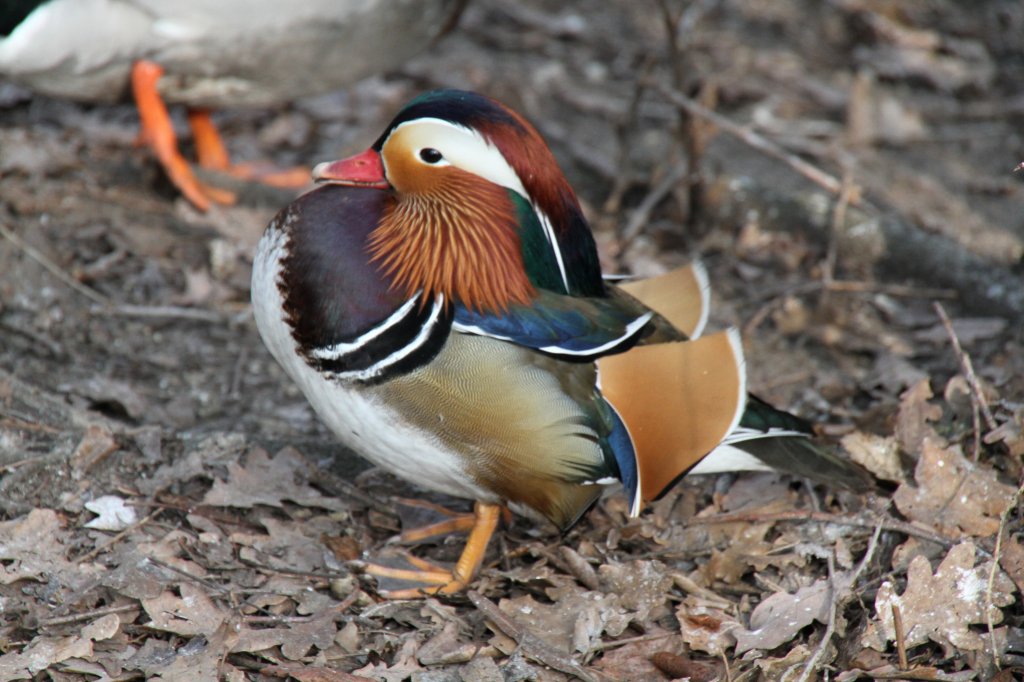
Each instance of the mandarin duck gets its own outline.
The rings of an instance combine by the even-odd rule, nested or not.
[[[200,182],[179,150],[166,104],[186,104],[200,166],[282,186],[301,186],[308,182],[308,168],[275,173],[244,165],[232,166],[209,112],[212,107],[264,107],[335,89],[397,66],[427,46],[453,24],[467,0],[430,0],[419,3],[390,0],[368,3],[357,0],[310,0],[288,3],[265,0],[10,0],[0,5],[0,76],[47,95],[89,102],[112,103],[132,94],[141,119],[140,140],[149,145],[169,178],[193,205],[204,211],[212,202],[232,203],[232,193]]]
[[[864,475],[855,466],[812,444],[808,423],[747,395],[742,348],[735,330],[702,336],[708,293],[706,272],[697,264],[652,279],[615,285],[602,277],[595,243],[575,195],[540,135],[523,117],[492,99],[469,92],[442,90],[424,94],[404,107],[367,152],[314,168],[314,178],[324,184],[280,211],[261,238],[254,261],[252,299],[258,329],[266,345],[339,440],[378,466],[421,486],[476,501],[466,546],[452,571],[410,557],[409,570],[370,565],[377,577],[408,579],[428,593],[452,593],[465,587],[476,575],[503,507],[545,520],[564,530],[574,524],[611,483],[621,482],[633,516],[686,473],[779,468],[821,480],[859,485]],[[411,596],[420,590],[412,588],[390,596]]]

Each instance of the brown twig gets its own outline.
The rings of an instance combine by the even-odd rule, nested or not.
[[[1011,511],[1017,506],[1024,491],[1024,485],[1020,485],[1010,502],[1001,514],[996,536],[995,546],[993,552],[992,564],[988,577],[986,588],[986,622],[994,666],[997,670],[1001,667],[996,645],[994,622],[992,614],[996,607],[993,600],[993,592],[996,573],[998,569],[1002,546],[1002,540]]]
[[[788,285],[784,287],[774,287],[760,293],[755,300],[764,302],[743,326],[742,337],[750,337],[785,296],[814,293],[820,291],[850,293],[880,293],[895,297],[907,298],[944,299],[957,299],[957,291],[949,289],[918,287],[904,285],[852,280],[834,280],[827,282],[822,279],[795,285]]]
[[[695,115],[710,121],[722,130],[736,137],[749,146],[788,165],[796,172],[835,195],[840,195],[843,190],[842,181],[817,167],[786,151],[773,142],[744,126],[739,125],[709,109],[679,92],[658,82],[656,86],[669,101]],[[863,203],[859,188],[854,188],[849,199],[849,204],[860,207]]]
[[[145,559],[166,570],[183,577],[207,588],[215,592],[223,594],[229,592],[229,589],[214,583],[206,579],[174,566],[162,560],[150,556]]]
[[[685,179],[688,203],[687,222],[691,229],[695,226],[703,213],[705,188],[700,169],[707,137],[694,113],[681,107],[677,111],[679,120],[677,134],[685,155],[681,177]],[[674,90],[680,92],[687,90],[687,75],[691,70],[686,50],[683,44],[680,28],[684,12],[673,13],[667,0],[657,0],[656,4],[660,10],[667,48],[667,54]],[[665,192],[672,190],[675,182]]]
[[[875,554],[883,527],[882,523],[875,525],[875,530],[868,544],[864,555],[845,585],[843,592],[839,593],[836,579],[833,553],[828,556],[828,566],[831,596],[829,611],[829,620],[824,634],[814,653],[807,661],[798,682],[804,682],[810,679],[836,631],[836,622],[839,608],[847,602],[853,595],[853,589]]]
[[[122,613],[135,610],[140,610],[141,606],[137,603],[124,605],[107,607],[95,609],[88,611],[67,616],[39,620],[39,625],[45,627],[57,626],[80,622],[111,614]]]
[[[538,637],[517,623],[498,608],[495,604],[478,592],[470,590],[466,595],[483,616],[506,635],[516,641],[525,656],[556,670],[577,677],[585,682],[598,682],[599,678],[567,656],[554,650]]]
[[[151,306],[128,304],[111,304],[107,307],[97,312],[112,316],[140,318],[159,318],[178,319],[217,323],[221,323],[229,319],[226,314],[208,309],[166,305],[158,306]]]
[[[765,513],[750,512],[726,514],[704,517],[696,517],[689,520],[688,524],[756,523],[777,522],[797,522],[816,521],[856,527],[871,528],[876,527],[876,522],[852,516],[836,515],[823,512],[815,512],[799,510],[781,512]],[[879,522],[884,530],[894,531],[936,543],[948,548],[954,545],[957,541],[911,524],[887,517]]]
[[[675,164],[667,171],[659,182],[653,187],[631,213],[628,221],[622,230],[618,248],[619,253],[625,251],[628,247],[640,234],[649,221],[651,213],[660,202],[675,189],[680,180],[686,176],[687,170],[687,162],[683,161]]]
[[[144,306],[128,304],[118,304],[92,288],[80,282],[40,251],[26,242],[0,222],[0,235],[21,251],[48,271],[62,283],[102,307],[99,312],[111,315],[131,317],[149,317],[187,319],[200,321],[220,323],[225,320],[225,315],[211,310],[173,306]]]
[[[23,240],[0,222],[0,235],[21,251],[48,271],[61,282],[76,292],[96,303],[105,307],[112,307],[112,302],[100,293],[76,280],[57,264],[40,251]]]
[[[823,284],[823,294],[820,300],[820,305],[824,306],[832,289],[830,287],[835,281],[835,271],[838,255],[839,234],[846,222],[847,208],[855,186],[852,180],[852,174],[849,168],[845,168],[842,180],[842,188],[836,201],[832,216],[824,263],[822,269],[821,280]]]
[[[977,402],[985,419],[987,427],[991,431],[998,427],[976,376],[969,356],[964,352],[950,320],[944,309],[940,303],[934,301],[933,306],[949,336],[955,352],[961,365],[961,369],[968,383],[972,396],[972,400]]]
[[[98,545],[92,550],[73,560],[73,563],[81,563],[90,560],[113,545],[120,541],[131,532],[147,524],[163,511],[162,509],[157,509],[138,521],[125,528],[104,542]]]
[[[898,604],[893,603],[891,607],[893,617],[894,637],[896,641],[899,665],[899,670],[908,670],[909,666],[906,649],[903,624],[901,612]]]
[[[289,616],[279,615],[259,616],[249,615],[243,616],[242,621],[246,623],[255,624],[300,623],[305,623],[316,619],[324,615],[325,612],[333,612],[342,613],[350,608],[363,593],[360,589],[356,589],[341,601],[322,612],[306,616]]]

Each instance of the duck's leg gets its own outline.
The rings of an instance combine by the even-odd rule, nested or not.
[[[417,544],[459,532],[469,532],[477,522],[475,512],[464,512],[454,511],[442,505],[417,499],[403,497],[395,500],[404,531],[392,541],[402,544],[410,545]]]
[[[477,502],[474,508],[474,522],[462,553],[453,569],[448,569],[407,554],[399,556],[402,566],[389,566],[372,563],[367,566],[366,572],[377,577],[384,588],[381,592],[382,596],[393,599],[404,599],[436,594],[451,594],[464,590],[477,574],[484,558],[487,547],[501,517],[503,509],[501,505]],[[388,589],[388,585],[394,583],[416,585],[397,589]]]
[[[203,184],[197,179],[188,163],[180,153],[168,110],[157,90],[157,84],[164,71],[157,63],[140,61],[134,64],[131,77],[133,94],[140,117],[141,125],[140,140],[152,149],[171,181],[196,208],[202,211],[207,211],[211,203],[234,204],[235,196],[232,192]]]
[[[306,167],[296,167],[288,169],[279,169],[262,162],[250,163],[232,164],[225,146],[208,110],[197,108],[189,109],[188,116],[199,163],[201,167],[226,173],[244,180],[253,180],[266,185],[283,188],[299,188],[311,183],[311,170]]]

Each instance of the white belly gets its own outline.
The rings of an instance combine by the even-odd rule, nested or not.
[[[281,231],[276,230],[267,233],[262,239],[255,254],[252,284],[253,310],[259,332],[270,352],[300,388],[322,420],[344,444],[376,465],[424,487],[453,495],[484,501],[497,501],[466,474],[462,460],[446,448],[433,434],[411,426],[397,412],[381,402],[371,391],[359,384],[347,384],[328,379],[308,365],[298,353],[289,327],[283,316],[282,297],[277,285],[285,238]]]

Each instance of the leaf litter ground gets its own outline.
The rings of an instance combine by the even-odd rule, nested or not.
[[[1020,180],[1009,172],[1024,156],[1018,134],[1023,14],[1016,2],[988,2],[971,14],[955,3],[907,3],[900,11],[866,0],[821,5],[793,0],[779,3],[582,3],[473,3],[456,32],[400,73],[273,112],[226,112],[221,120],[239,154],[266,155],[283,165],[338,157],[366,145],[396,106],[426,86],[484,89],[522,110],[542,128],[581,195],[609,270],[653,274],[700,252],[715,282],[713,324],[743,329],[753,390],[822,424],[822,432],[880,479],[877,493],[860,495],[763,474],[684,481],[638,519],[627,519],[623,497],[611,494],[564,537],[517,519],[497,538],[472,592],[448,598],[387,603],[357,568],[366,552],[380,552],[412,512],[399,500],[423,495],[339,450],[258,342],[246,304],[252,251],[266,222],[288,198],[251,191],[240,206],[199,215],[173,196],[145,154],[130,150],[136,123],[128,107],[85,107],[36,97],[0,83],[0,340],[0,679],[436,680],[883,679],[1013,679],[1024,648],[1020,602],[1024,568],[1019,507],[1024,418],[1023,310],[998,278],[1019,276],[1022,241]],[[690,123],[704,186],[704,222],[683,228],[692,203],[672,93],[682,90],[747,128],[735,134]],[[751,148],[751,131],[861,191],[839,198]],[[460,544],[456,538],[416,550],[440,562],[456,558]],[[665,66],[672,51],[688,66],[683,75]],[[914,260],[944,263],[952,266],[922,273]],[[966,371],[954,337],[974,366]],[[953,318],[944,325],[933,299]]]

